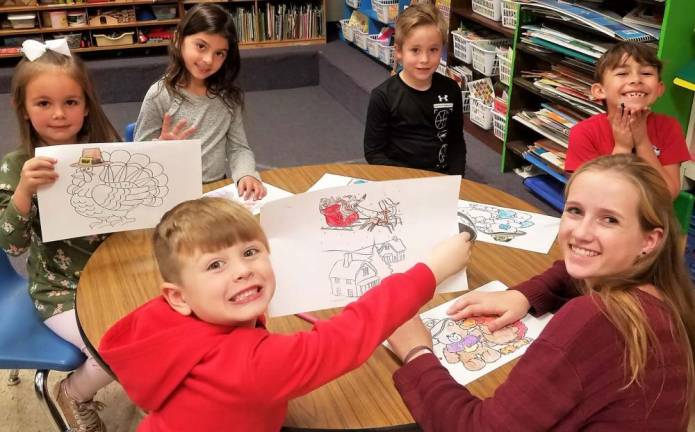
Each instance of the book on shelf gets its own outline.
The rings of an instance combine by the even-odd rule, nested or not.
[[[600,58],[607,50],[607,44],[602,44],[595,40],[589,39],[585,36],[584,38],[578,38],[568,33],[557,30],[547,26],[527,25],[522,26],[525,36],[530,37],[532,41],[535,39],[540,39],[550,43],[554,46],[560,46],[566,49],[577,52],[596,59]]]
[[[630,27],[622,22],[596,10],[578,5],[555,0],[521,0],[522,6],[548,18],[562,22],[572,22],[580,24],[606,35],[617,39],[635,41],[651,41],[655,40],[654,36],[639,30]]]
[[[271,40],[289,40],[319,38],[325,36],[325,30],[323,24],[323,12],[320,7],[312,4],[297,5],[299,4],[276,4],[266,3],[265,8],[245,7],[238,7],[232,10],[231,14],[236,26],[240,42],[259,42]]]
[[[528,147],[528,152],[542,159],[548,163],[559,172],[563,172],[566,158],[566,149],[559,146],[551,140],[545,138],[536,141]]]
[[[576,80],[572,74],[567,73],[567,68],[562,68],[558,70],[556,66],[555,70],[547,71],[521,71],[521,78],[532,81],[532,85],[537,88],[541,94],[550,96],[554,98],[558,98],[582,113],[590,115],[604,113],[605,109],[601,103],[593,100],[590,89],[590,85],[583,80]]]

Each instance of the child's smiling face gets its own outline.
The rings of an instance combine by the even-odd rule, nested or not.
[[[437,26],[433,24],[428,25],[423,25],[413,28],[404,40],[402,46],[396,46],[396,56],[403,66],[401,77],[408,85],[419,90],[427,90],[431,84],[433,75],[439,65],[443,45],[442,36]]]
[[[623,103],[626,108],[636,110],[650,106],[664,93],[664,86],[660,79],[657,68],[653,66],[639,63],[626,53],[617,66],[604,72],[600,82],[592,86],[592,94],[595,98],[605,100],[609,113],[619,109]]]
[[[239,242],[233,245],[214,252],[202,253],[198,251],[189,256],[181,257],[180,284],[164,283],[163,291],[172,308],[185,315],[193,314],[201,320],[212,324],[236,326],[254,326],[257,318],[265,313],[275,289],[275,276],[270,262],[268,250],[262,241],[257,240]]]
[[[187,71],[189,72],[191,79],[191,83],[197,86],[201,86],[205,84],[205,80],[217,72],[223,65],[229,50],[229,44],[227,39],[223,35],[200,32],[185,37],[182,42],[181,49],[181,55]]]
[[[43,143],[47,145],[77,143],[77,136],[82,128],[85,117],[88,113],[84,93],[80,84],[64,71],[58,68],[51,68],[31,79],[26,86],[25,106],[26,118],[30,122]]]

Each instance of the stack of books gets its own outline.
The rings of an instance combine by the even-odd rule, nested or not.
[[[574,33],[567,30],[563,31],[559,31],[544,24],[543,26],[531,25],[526,25],[522,26],[522,41],[528,44],[539,46],[548,50],[571,57],[590,64],[595,64],[600,57],[607,51],[607,44],[585,35],[581,38],[575,37]]]
[[[513,118],[519,122],[534,130],[564,148],[568,147],[569,131],[574,125],[585,118],[565,107],[555,104],[543,103],[541,109],[536,111],[527,110],[523,110],[517,113]]]
[[[562,65],[552,65],[551,71],[522,71],[521,74],[522,79],[532,81],[532,85],[542,94],[548,95],[552,99],[558,99],[568,105],[573,107],[580,112],[589,115],[597,114],[606,112],[602,103],[593,99],[590,91],[593,80],[587,76]]]

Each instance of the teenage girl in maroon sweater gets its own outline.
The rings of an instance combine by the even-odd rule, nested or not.
[[[497,315],[498,319],[490,325],[492,331],[520,319],[529,311],[534,315],[552,311],[556,314],[490,399],[480,400],[455,381],[428,350],[432,343],[430,334],[417,318],[405,324],[389,340],[398,356],[407,361],[394,375],[396,386],[415,419],[425,431],[578,431],[639,430],[686,431],[689,416],[693,411],[693,349],[695,345],[695,311],[692,286],[685,269],[679,244],[679,228],[673,214],[671,199],[663,179],[656,170],[633,155],[614,155],[600,158],[586,164],[575,173],[566,187],[566,202],[559,233],[564,260],[556,262],[548,271],[503,293],[473,293],[458,301],[448,311],[454,319],[477,315]]]

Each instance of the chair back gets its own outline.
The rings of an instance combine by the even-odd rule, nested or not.
[[[27,281],[15,271],[4,251],[0,250],[0,369],[37,369],[67,371],[73,370],[84,362],[85,358],[81,351],[52,332],[43,322],[35,309],[28,292]]]
[[[125,141],[128,142],[133,142],[134,140],[134,136],[136,123],[130,123],[126,126],[125,133]]]
[[[680,224],[681,230],[681,234],[686,235],[688,234],[689,227],[692,215],[695,198],[691,193],[685,191],[681,191],[673,203],[675,215]]]

